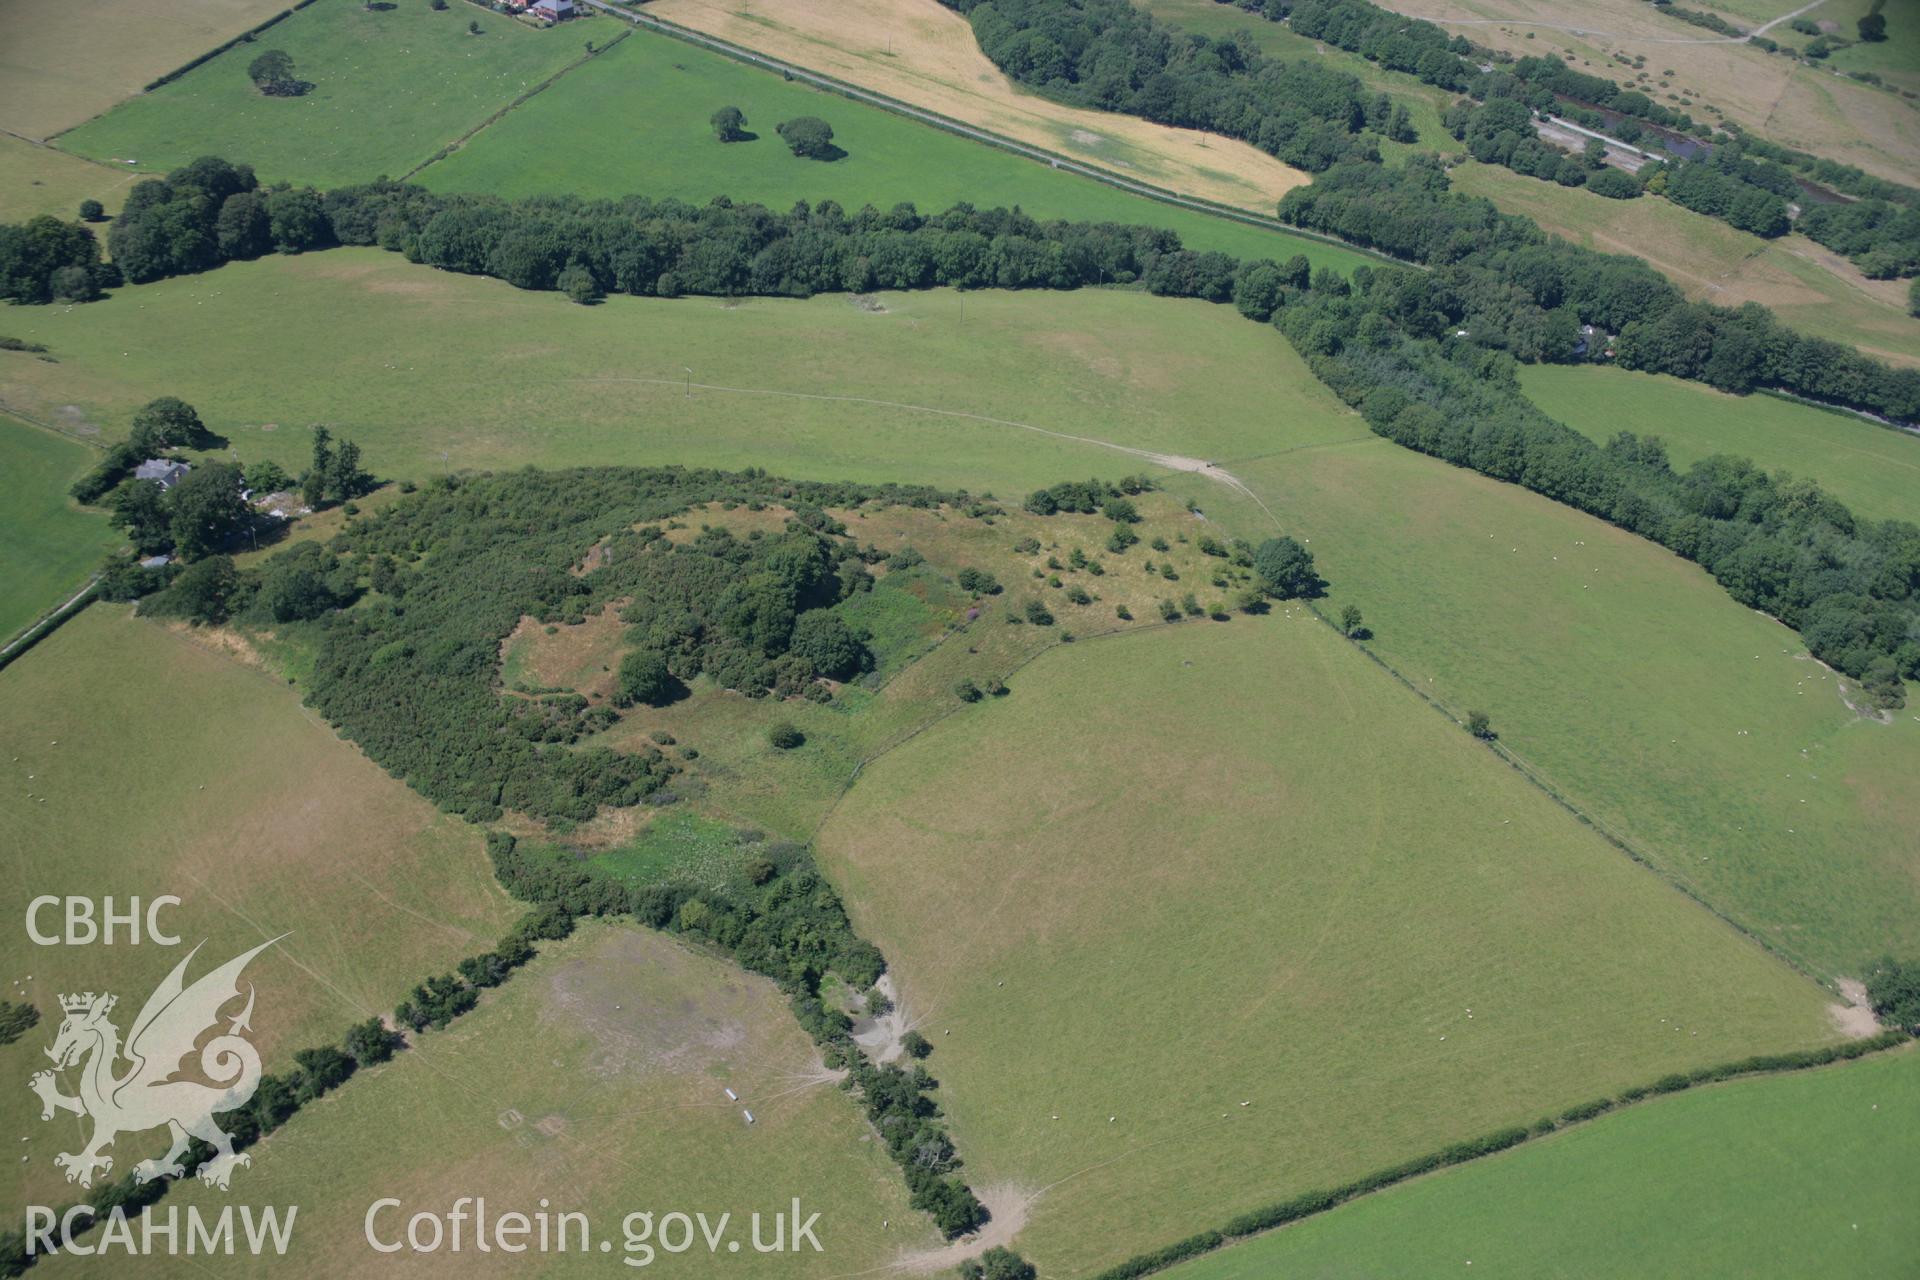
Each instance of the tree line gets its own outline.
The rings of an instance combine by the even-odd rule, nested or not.
[[[1074,105],[1135,115],[1164,124],[1201,129],[1243,140],[1290,164],[1316,173],[1345,158],[1379,158],[1375,134],[1393,132],[1391,104],[1367,92],[1356,77],[1307,60],[1289,62],[1267,57],[1245,37],[1214,39],[1184,33],[1121,0],[940,0],[968,18],[983,53],[1016,81]]]
[[[1358,54],[1386,68],[1469,97],[1447,121],[1455,136],[1467,139],[1475,158],[1566,185],[1585,185],[1597,194],[1623,200],[1650,189],[1684,207],[1769,238],[1794,229],[1847,256],[1872,278],[1906,277],[1920,272],[1920,191],[1746,133],[1735,121],[1714,126],[1609,78],[1578,71],[1556,56],[1520,58],[1486,48],[1424,20],[1413,20],[1364,0],[1220,0],[1271,21],[1285,21],[1296,33]],[[1636,175],[1605,176],[1598,183],[1578,181],[1580,170],[1562,162],[1558,149],[1532,138],[1531,111],[1553,112],[1632,144],[1647,138],[1651,126],[1712,141],[1711,150],[1689,160],[1673,155]],[[1794,174],[1861,199],[1856,204],[1822,204],[1806,201]],[[1500,102],[1518,103],[1529,112],[1526,121],[1514,121],[1502,110],[1482,119],[1472,103],[1491,109]],[[1505,132],[1516,135],[1497,144],[1476,139]],[[1788,204],[1805,205],[1797,221],[1789,223]]]
[[[1426,264],[1431,270],[1358,267],[1350,279],[1295,258],[1284,263],[1185,250],[1172,232],[1107,224],[1041,222],[1014,210],[958,207],[927,217],[908,205],[849,213],[829,201],[780,212],[720,199],[698,207],[673,201],[447,196],[382,182],[312,196],[326,238],[343,243],[376,243],[445,269],[497,275],[525,288],[554,288],[565,271],[632,292],[804,295],[825,290],[936,285],[1061,288],[1135,281],[1156,294],[1229,302],[1253,320],[1276,320],[1321,377],[1347,396],[1376,375],[1422,387],[1456,424],[1472,422],[1483,402],[1495,418],[1484,427],[1548,440],[1554,453],[1581,437],[1540,414],[1513,383],[1512,361],[1587,359],[1611,348],[1620,366],[1684,377],[1736,392],[1769,387],[1906,421],[1920,417],[1920,370],[1895,370],[1846,346],[1793,333],[1757,304],[1730,309],[1690,301],[1641,259],[1604,255],[1545,236],[1532,222],[1451,190],[1442,164],[1418,155],[1398,167],[1342,163],[1280,202],[1282,217]],[[1893,699],[1916,670],[1915,645],[1887,628],[1910,612],[1911,573],[1894,567],[1884,579],[1863,565],[1883,563],[1880,552],[1827,571],[1792,554],[1781,582],[1740,587],[1710,564],[1738,596],[1799,627],[1815,653]],[[660,783],[643,769],[567,752],[569,777],[538,766],[514,799],[565,814],[611,798],[643,795]],[[504,714],[518,727],[526,760],[585,731],[579,709],[553,702],[498,707],[488,700],[467,707],[479,723]],[[503,801],[444,763],[431,766],[420,787],[459,810],[487,811]],[[1546,483],[1540,489],[1664,541],[1669,523],[1647,524],[1591,493]],[[1833,522],[1841,538],[1899,544],[1903,536],[1848,516]],[[1361,380],[1349,368],[1358,352],[1390,353],[1402,367],[1387,375],[1371,355]],[[1716,511],[1718,538],[1767,534]],[[394,724],[371,705],[361,709],[374,743]],[[455,664],[480,662],[479,650],[456,657],[443,643],[418,648]],[[1457,377],[1434,382],[1431,369],[1450,369],[1468,380],[1455,396]],[[158,203],[206,207],[191,195]],[[225,162],[201,161],[194,172],[217,171]],[[1527,471],[1481,467],[1509,479]],[[1821,511],[1845,510],[1823,494]],[[483,544],[478,559],[505,553]]]
[[[1619,337],[1614,350],[1622,367],[1670,374],[1738,393],[1768,387],[1906,422],[1920,418],[1920,371],[1894,368],[1839,343],[1793,332],[1757,303],[1731,308],[1687,300],[1666,278],[1637,258],[1602,254],[1546,236],[1528,219],[1499,212],[1490,201],[1452,191],[1443,165],[1433,157],[1415,156],[1399,166],[1343,165],[1283,197],[1279,216],[1295,225],[1325,231],[1434,268],[1427,282],[1409,284],[1408,309],[1391,318],[1417,335],[1439,335],[1439,321],[1464,320],[1474,344],[1510,351],[1523,360],[1569,360],[1580,345],[1582,323]]]
[[[907,1180],[913,1207],[928,1213],[948,1239],[972,1230],[987,1221],[987,1211],[959,1174],[962,1162],[944,1128],[933,1093],[938,1084],[925,1068],[872,1063],[851,1037],[851,1019],[821,998],[822,983],[831,973],[853,992],[869,990],[886,970],[880,951],[855,933],[838,895],[803,846],[774,847],[722,886],[694,887],[672,882],[632,882],[596,869],[563,850],[493,831],[486,842],[499,879],[515,897],[577,915],[628,915],[647,925],[714,948],[748,970],[771,978],[788,997],[797,1019],[821,1049],[826,1067],[845,1072],[867,1115]]]

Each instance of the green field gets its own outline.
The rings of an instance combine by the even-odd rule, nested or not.
[[[9,135],[0,134],[0,222],[21,222],[39,215],[52,215],[68,221],[75,220],[81,200],[99,199],[110,213],[118,208],[126,187],[136,180],[136,175],[107,168],[50,147],[38,146]],[[106,226],[95,226],[95,235],[104,238]]]
[[[897,480],[1015,493],[1071,475],[1139,471],[1141,459],[1014,426],[833,397],[863,398],[1021,422],[1143,448],[1174,448],[1205,456],[1245,454],[1254,438],[1278,448],[1364,437],[1359,418],[1336,411],[1275,334],[1212,305],[1100,289],[1030,298],[998,292],[885,294],[876,313],[835,295],[806,300],[614,299],[592,309],[490,280],[428,271],[379,250],[341,250],[227,266],[216,273],[130,289],[102,305],[76,309],[18,308],[7,317],[16,334],[56,345],[60,365],[0,353],[0,400],[52,419],[68,405],[116,439],[138,405],[163,392],[187,398],[247,462],[263,457],[302,467],[316,421],[358,440],[379,474],[403,479],[463,468],[698,461],[816,479]],[[146,340],[157,327],[172,334],[166,345]]]
[[[1920,521],[1920,437],[1840,414],[1764,395],[1733,396],[1675,378],[1592,366],[1541,366],[1523,368],[1521,378],[1526,394],[1548,414],[1600,443],[1621,430],[1664,438],[1674,465],[1683,467],[1711,454],[1743,455],[1769,471],[1783,470],[1815,481],[1861,516]]]
[[[60,993],[107,989],[119,994],[126,1020],[188,947],[207,940],[195,974],[265,939],[292,931],[248,970],[260,990],[254,1024],[270,1071],[284,1067],[295,1050],[335,1040],[352,1022],[391,1008],[414,983],[490,946],[521,912],[494,883],[478,830],[444,815],[365,759],[304,708],[288,683],[206,640],[134,618],[125,607],[95,604],[0,673],[0,756],[9,797],[0,807],[0,846],[9,851],[9,913],[17,913],[0,946],[9,999],[29,998],[42,1013],[40,1027],[0,1052],[8,1073],[23,1082],[57,1027]],[[184,901],[163,918],[184,945],[35,946],[21,921],[29,896],[70,894],[146,900],[171,893]],[[49,1158],[78,1138],[79,1119],[41,1124],[38,1101],[22,1087],[0,1097],[0,1123],[29,1161],[8,1161],[4,1203],[62,1204],[72,1193]],[[131,1166],[127,1151],[116,1150],[118,1172]],[[40,921],[57,929],[57,911]]]
[[[97,455],[79,443],[0,414],[0,473],[14,492],[0,511],[0,641],[8,640],[81,587],[108,551],[122,541],[101,512],[79,508],[67,496],[67,487],[93,464]]]
[[[1317,382],[1280,336],[1224,308],[1115,291],[883,295],[879,314],[832,296],[803,301],[615,300],[591,309],[490,281],[431,272],[374,250],[231,265],[212,275],[140,287],[100,306],[15,310],[9,323],[62,352],[58,366],[16,357],[0,364],[0,399],[46,417],[72,405],[117,436],[139,402],[164,391],[187,397],[248,461],[264,456],[300,466],[314,421],[360,440],[375,471],[401,479],[458,467],[669,462],[759,466],[803,478],[918,481],[1014,495],[1065,476],[1139,471],[1140,458],[1007,425],[810,396],[867,397],[1019,421],[1059,432],[1226,462],[1290,529],[1313,539],[1338,604],[1355,601],[1374,623],[1379,651],[1450,707],[1489,710],[1505,741],[1580,805],[1717,904],[1820,970],[1848,974],[1888,947],[1920,947],[1920,889],[1910,833],[1920,821],[1920,794],[1904,782],[1920,767],[1920,725],[1907,712],[1885,725],[1853,716],[1790,632],[1736,604],[1698,570],[1655,546],[1549,501],[1378,441]],[[1173,479],[1237,534],[1267,537],[1270,517],[1207,480]],[[683,365],[699,383],[784,393],[683,392]],[[141,340],[158,323],[175,336],[165,349]]]
[[[1395,1189],[1164,1273],[1172,1280],[1255,1280],[1274,1276],[1351,1277],[1463,1275],[1507,1277],[1582,1277],[1843,1275],[1868,1280],[1910,1277],[1920,1238],[1910,1193],[1920,1178],[1920,1153],[1908,1138],[1920,1121],[1920,1054],[1908,1051],[1818,1072],[1727,1085],[1646,1104],[1506,1154]]]
[[[98,160],[135,161],[143,172],[162,172],[209,153],[252,164],[264,182],[287,180],[326,186],[368,181],[382,174],[399,177],[482,123],[517,97],[584,55],[583,42],[610,40],[620,28],[609,20],[590,19],[542,32],[500,15],[485,15],[456,5],[436,13],[422,1],[374,9],[351,0],[318,0],[250,43],[241,43],[179,79],[61,136],[61,147]],[[276,98],[259,94],[246,74],[247,65],[265,49],[281,49],[294,58],[296,74],[315,85],[304,97]],[[485,34],[471,37],[465,28],[477,19]]]
[[[908,1208],[901,1178],[851,1102],[837,1090],[773,984],[655,933],[589,921],[568,941],[553,945],[472,1013],[298,1116],[253,1151],[253,1166],[235,1173],[233,1198],[256,1204],[300,1205],[294,1244],[285,1258],[218,1259],[218,1275],[332,1277],[366,1272],[389,1260],[367,1246],[362,1222],[375,1199],[398,1197],[406,1207],[375,1220],[383,1239],[398,1238],[413,1211],[444,1213],[458,1196],[485,1197],[489,1214],[579,1211],[591,1216],[596,1252],[510,1256],[475,1252],[470,1222],[464,1252],[411,1260],[435,1274],[456,1263],[462,1276],[621,1274],[628,1256],[674,1274],[840,1276],[938,1242],[923,1216]],[[728,1233],[741,1251],[710,1256],[697,1231],[690,1253],[624,1254],[622,1222],[628,1213],[733,1215]],[[762,1256],[751,1251],[750,1214],[787,1210],[797,1194],[806,1214],[817,1212],[821,1251]],[[176,1187],[165,1202],[217,1211],[230,1197],[191,1182]],[[147,1262],[151,1274],[205,1276],[208,1260],[183,1258]],[[612,1257],[597,1253],[600,1238],[613,1243]]]
[[[568,192],[591,197],[617,197],[637,193],[704,203],[718,195],[784,209],[799,201],[835,200],[850,211],[870,202],[881,209],[907,200],[929,214],[963,201],[982,208],[1017,205],[1035,216],[1149,224],[1174,229],[1190,247],[1228,252],[1237,256],[1285,258],[1296,253],[1346,272],[1368,259],[1336,246],[1161,204],[834,94],[810,88],[669,37],[638,30],[633,35],[497,122],[460,150],[422,172],[419,181],[434,189],[524,196]],[[828,120],[845,157],[827,163],[794,157],[773,130],[779,121],[812,114]],[[745,112],[754,141],[721,145],[708,122],[712,112],[728,104]]]
[[[1525,492],[1376,440],[1350,447],[1301,452],[1235,467],[1298,535],[1308,536],[1333,587],[1331,607],[1358,603],[1377,636],[1371,645],[1419,687],[1464,719],[1468,708],[1488,711],[1503,743],[1573,802],[1628,840],[1669,874],[1820,972],[1857,975],[1876,954],[1920,946],[1920,882],[1910,833],[1920,821],[1920,796],[1905,781],[1920,764],[1920,724],[1909,709],[1881,724],[1849,711],[1832,676],[1809,659],[1794,632],[1734,602],[1697,567],[1621,530]],[[1264,517],[1243,501],[1229,516],[1234,528],[1255,529]]]
[[[1021,1248],[1050,1274],[1081,1274],[1244,1210],[1683,1067],[1832,1037],[1825,994],[1610,848],[1301,610],[1282,608],[1266,619],[1196,623],[1053,649],[1015,676],[1010,697],[961,711],[869,765],[820,833],[820,850],[861,930],[891,956],[904,1007],[930,1037],[957,1139],[976,1177],[1039,1193]]]

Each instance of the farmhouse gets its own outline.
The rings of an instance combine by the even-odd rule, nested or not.
[[[188,464],[168,459],[150,459],[139,464],[134,473],[136,479],[154,481],[163,489],[169,489],[186,475],[190,469]]]
[[[529,10],[539,16],[555,21],[573,16],[575,10],[572,0],[534,0]]]

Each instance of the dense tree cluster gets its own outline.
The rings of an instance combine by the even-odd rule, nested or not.
[[[1497,98],[1476,106],[1471,100],[1461,99],[1443,115],[1443,122],[1454,136],[1467,144],[1468,153],[1481,163],[1497,164],[1540,179],[1554,181],[1564,186],[1584,186],[1595,167],[1538,137],[1530,108],[1512,98]]]
[[[107,236],[113,261],[125,278],[136,283],[206,270],[228,260],[253,258],[270,251],[289,253],[327,247],[335,242],[320,194],[310,188],[261,188],[250,166],[231,164],[217,157],[203,157],[161,178],[136,182]]]
[[[868,989],[886,969],[880,952],[854,932],[839,897],[802,846],[775,847],[752,865],[760,874],[743,875],[720,887],[695,887],[669,882],[636,883],[606,874],[560,850],[492,831],[487,845],[501,883],[522,900],[555,906],[572,915],[628,914],[653,927],[682,935],[722,950],[748,970],[770,977],[789,995],[796,1017],[822,1049],[828,1067],[845,1068],[869,1118],[906,1177],[913,1206],[928,1213],[949,1239],[984,1223],[987,1212],[957,1173],[962,1163],[940,1121],[933,1078],[923,1068],[871,1063],[852,1039],[850,1019],[821,999],[821,983],[830,972],[852,991]]]
[[[90,301],[98,297],[101,289],[118,283],[119,277],[114,267],[101,262],[99,245],[91,230],[79,223],[68,223],[46,214],[19,224],[0,224],[0,300],[24,304],[42,304],[58,301]]]
[[[576,623],[592,610],[628,598],[629,640],[679,681],[702,673],[750,694],[799,692],[821,675],[852,675],[864,660],[864,646],[841,625],[799,621],[871,581],[850,540],[820,513],[824,505],[873,501],[930,504],[945,496],[922,489],[792,484],[752,472],[598,469],[441,480],[374,517],[355,522],[328,544],[302,544],[244,573],[219,555],[188,567],[147,609],[208,620],[232,616],[278,621],[318,619],[322,631],[308,699],[371,757],[449,811],[488,821],[510,808],[543,819],[588,819],[603,805],[632,805],[658,789],[674,769],[656,749],[632,754],[578,743],[613,719],[613,709],[566,692],[508,693],[498,688],[499,647],[523,616]],[[727,500],[786,504],[799,513],[783,533],[741,539],[716,528],[678,546],[651,524],[694,503]],[[667,692],[632,673],[622,672],[622,687],[637,699]],[[591,572],[573,572],[596,543],[603,548]]]
[[[1244,140],[1294,166],[1317,172],[1343,159],[1379,157],[1370,129],[1383,133],[1394,129],[1389,101],[1367,93],[1357,78],[1309,59],[1290,63],[1264,56],[1245,34],[1215,39],[1182,33],[1123,0],[942,0],[949,7],[968,16],[983,53],[1016,81],[1076,105],[1140,116],[1159,123],[1207,130]]]
[[[1710,155],[1673,164],[1667,172],[1650,176],[1647,187],[1689,210],[1727,222],[1736,228],[1768,239],[1784,235],[1792,228],[1788,213],[1789,202],[1801,196],[1791,172],[1769,161],[1746,159],[1737,143],[1716,148]]]
[[[1920,275],[1920,205],[1896,203],[1886,199],[1868,199],[1848,204],[1814,204],[1805,209],[1795,223],[1795,229],[1819,243],[1849,257],[1869,278],[1888,278]]]

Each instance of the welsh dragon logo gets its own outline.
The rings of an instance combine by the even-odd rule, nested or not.
[[[250,1030],[255,991],[247,984],[245,1008],[230,1018],[226,1031],[198,1046],[198,1069],[210,1083],[179,1077],[183,1064],[205,1032],[218,1029],[221,1009],[242,994],[239,979],[247,964],[279,938],[257,946],[186,987],[183,974],[200,947],[196,946],[155,989],[133,1022],[123,1047],[118,1028],[109,1018],[118,997],[90,992],[60,997],[64,1018],[48,1055],[56,1067],[33,1074],[28,1087],[41,1098],[43,1121],[64,1110],[94,1120],[93,1133],[80,1152],[55,1155],[68,1180],[90,1188],[96,1173],[110,1173],[114,1161],[102,1153],[120,1134],[134,1134],[165,1125],[173,1141],[165,1157],[140,1161],[133,1169],[138,1182],[185,1174],[181,1159],[193,1137],[211,1145],[217,1153],[198,1169],[202,1182],[225,1190],[235,1167],[250,1165],[250,1157],[234,1152],[231,1137],[213,1120],[214,1114],[240,1108],[251,1100],[262,1074],[258,1050],[239,1033]],[[55,1073],[81,1064],[77,1097],[62,1093]],[[130,1064],[123,1074],[116,1071],[122,1058]]]

